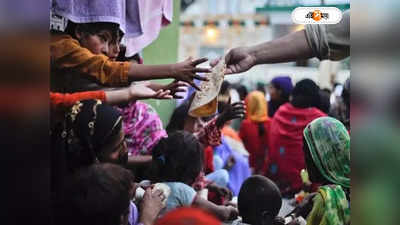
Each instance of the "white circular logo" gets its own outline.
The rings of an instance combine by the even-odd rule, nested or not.
[[[336,24],[340,22],[342,18],[342,11],[339,9],[335,7],[297,7],[297,8],[293,10],[292,14],[291,14],[293,22],[297,24]]]

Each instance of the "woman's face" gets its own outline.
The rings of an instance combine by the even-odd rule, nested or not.
[[[113,137],[111,137],[111,141],[103,147],[104,156],[102,162],[108,162],[118,164],[123,166],[127,164],[128,158],[128,150],[127,145],[125,139],[125,134],[121,125],[121,128],[118,134]]]
[[[269,90],[268,90],[270,97],[271,100],[279,100],[280,98],[281,91],[278,89],[272,84],[269,86]]]

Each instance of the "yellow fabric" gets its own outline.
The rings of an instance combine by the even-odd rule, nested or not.
[[[268,120],[269,120],[268,113],[267,105],[264,94],[262,92],[258,91],[254,91],[250,93],[249,93],[245,100],[246,108],[246,118],[254,122],[264,122]]]
[[[339,185],[335,186],[321,186],[313,200],[314,205],[312,210],[307,218],[307,225],[350,225],[350,208],[349,203],[346,197],[345,193]]]
[[[308,216],[307,219],[307,225],[328,225],[327,222],[326,218],[324,215],[324,200],[322,199],[326,198],[325,194],[325,192],[321,191],[317,193],[317,194],[313,199],[313,206],[312,210]]]
[[[124,85],[128,84],[128,72],[131,66],[131,62],[113,62],[106,56],[101,54],[97,55],[92,53],[87,49],[81,46],[79,42],[68,35],[53,34],[51,37],[50,51],[51,59],[51,64],[54,69],[68,69],[80,74],[86,74],[94,78],[103,84],[114,85]]]

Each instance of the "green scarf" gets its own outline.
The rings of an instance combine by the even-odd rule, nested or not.
[[[313,199],[314,203],[313,208],[307,219],[307,225],[346,225],[350,224],[350,208],[349,203],[343,190],[340,185],[329,185],[320,187],[317,195]]]
[[[304,131],[304,136],[310,151],[314,163],[320,172],[326,179],[334,184],[340,185],[350,189],[350,136],[344,125],[339,121],[330,117],[321,117],[308,124]]]

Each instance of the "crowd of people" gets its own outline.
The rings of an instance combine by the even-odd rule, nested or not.
[[[264,92],[248,90],[242,85],[224,81],[218,97],[218,109],[214,116],[206,117],[192,117],[188,112],[195,94],[190,94],[175,110],[165,127],[154,107],[139,100],[150,99],[168,100],[182,98],[179,93],[186,92],[185,87],[201,90],[194,80],[209,82],[201,73],[210,73],[215,62],[210,63],[212,68],[198,67],[208,59],[189,59],[174,64],[160,65],[146,65],[138,52],[151,42],[163,26],[171,22],[172,0],[151,1],[138,5],[138,1],[81,0],[77,1],[52,0],[52,19],[58,22],[51,28],[50,62],[51,66],[51,88],[50,92],[51,118],[50,140],[52,152],[51,191],[55,224],[139,225],[206,224],[250,224],[254,225],[301,224],[301,219],[307,219],[307,224],[350,224],[350,123],[349,80],[345,84],[339,100],[332,106],[314,81],[306,78],[294,84],[288,75],[272,78],[268,91],[272,99],[267,103]],[[305,30],[253,48],[240,47],[232,50],[226,55],[227,74],[242,72],[257,64],[278,62],[317,56],[322,59],[346,54],[346,41],[337,43],[323,32],[344,34],[341,27],[329,30],[313,26]],[[293,211],[286,215],[280,213],[285,199],[296,199]],[[143,22],[151,12],[163,12],[150,23]],[[172,78],[173,82],[163,85],[150,80]],[[285,46],[299,51],[280,48],[293,38],[297,41]],[[240,121],[237,131],[230,126],[233,120]],[[239,100],[232,102],[234,89],[239,93]],[[303,199],[296,198],[302,193]]]

